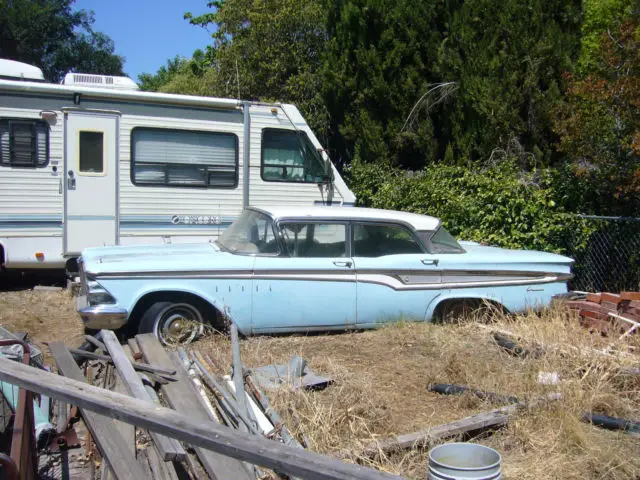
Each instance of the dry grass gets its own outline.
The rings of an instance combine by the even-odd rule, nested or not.
[[[524,346],[535,347],[538,343],[554,346],[538,357],[512,357],[494,344],[489,330],[475,323],[448,325],[399,323],[374,331],[328,335],[257,337],[242,340],[242,359],[249,368],[278,362],[286,364],[293,354],[301,355],[318,374],[331,376],[336,382],[324,391],[310,392],[281,390],[269,397],[292,431],[307,436],[313,450],[373,465],[384,470],[416,478],[426,478],[427,452],[419,449],[372,461],[361,458],[360,452],[375,439],[418,430],[448,422],[495,407],[470,395],[443,396],[427,391],[429,382],[455,383],[527,399],[552,391],[562,392],[563,400],[526,412],[499,431],[473,440],[497,449],[502,454],[505,479],[640,479],[640,439],[622,433],[605,431],[579,421],[581,411],[590,411],[639,420],[640,416],[640,376],[620,375],[619,367],[638,367],[640,354],[598,356],[591,349],[627,352],[630,344],[640,353],[640,334],[621,342],[589,333],[557,310],[540,316],[500,317],[490,327],[509,330],[534,342]],[[59,340],[75,346],[81,341],[81,323],[74,311],[73,300],[64,292],[24,292],[0,293],[0,324],[12,330],[27,330],[37,342]],[[213,335],[197,342],[192,347],[213,356],[225,369],[231,364],[231,347],[227,337]],[[538,372],[558,372],[561,380],[557,386],[546,386],[538,383]]]
[[[23,290],[23,291],[0,292],[0,325],[11,331],[20,331],[27,332],[32,341],[42,348],[45,353],[45,359],[48,359],[48,349],[43,348],[42,342],[64,341],[67,345],[75,347],[81,344],[83,337],[83,329],[82,322],[75,309],[75,302],[68,291],[43,291]]]
[[[543,356],[522,358],[510,356],[494,344],[489,330],[476,323],[445,325],[401,323],[373,331],[332,335],[254,337],[242,341],[242,361],[250,367],[274,363],[286,364],[293,354],[301,355],[317,373],[333,377],[336,383],[322,392],[291,392],[285,389],[269,396],[292,430],[309,438],[312,449],[414,478],[425,478],[427,469],[427,452],[419,449],[371,461],[361,457],[360,452],[375,439],[420,430],[497,407],[470,395],[443,396],[427,391],[427,385],[432,382],[466,385],[479,389],[530,399],[553,391],[562,393],[563,400],[523,413],[505,429],[472,440],[497,449],[502,454],[505,479],[631,479],[640,477],[640,439],[618,432],[609,432],[579,421],[581,412],[588,411],[640,420],[640,377],[619,374],[619,367],[638,365],[638,355],[596,355],[593,350],[627,351],[630,344],[591,334],[561,312],[555,311],[540,316],[500,317],[491,324],[491,328],[507,329],[532,342],[528,346],[534,349],[538,344],[553,345]],[[197,342],[194,347],[217,358],[220,365],[230,365],[230,343],[226,337],[217,335]],[[541,385],[538,381],[539,372],[557,372],[561,380],[558,385]],[[630,340],[638,348],[638,335]]]

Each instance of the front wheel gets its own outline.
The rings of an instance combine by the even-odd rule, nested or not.
[[[190,343],[204,333],[204,318],[201,309],[194,305],[188,302],[158,302],[153,304],[144,314],[140,322],[138,330],[139,333],[153,333],[160,341],[164,345],[185,345]]]

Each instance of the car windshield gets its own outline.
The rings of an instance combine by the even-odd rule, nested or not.
[[[428,239],[429,249],[432,253],[465,253],[465,251],[456,240],[444,227],[440,226],[435,232],[431,231],[421,232],[421,237]]]
[[[279,254],[279,249],[274,232],[272,219],[268,215],[252,210],[245,210],[237,220],[216,240],[216,244],[226,251],[236,254],[244,254],[248,255],[261,254]]]

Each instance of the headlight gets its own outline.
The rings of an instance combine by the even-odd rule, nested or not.
[[[87,298],[89,305],[93,306],[97,305],[106,304],[113,304],[117,303],[113,296],[101,285],[97,281],[91,280],[87,282]]]

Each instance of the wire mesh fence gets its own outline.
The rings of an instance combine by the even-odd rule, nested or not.
[[[619,292],[627,290],[634,291],[640,290],[640,218],[592,216],[581,216],[591,231],[587,238],[574,238],[567,247],[568,255],[575,259],[573,270],[575,277],[570,283],[570,288],[574,290]]]

